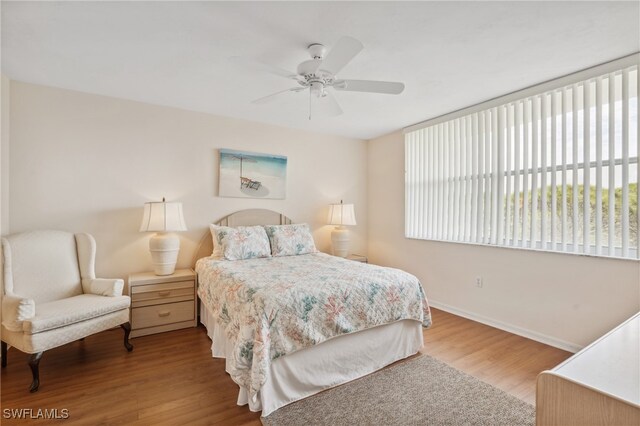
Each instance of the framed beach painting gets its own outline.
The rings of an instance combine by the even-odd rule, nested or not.
[[[286,179],[287,157],[283,156],[225,149],[220,149],[219,174],[219,196],[224,197],[286,199]]]

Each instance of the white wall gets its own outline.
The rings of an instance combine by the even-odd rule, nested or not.
[[[640,262],[616,260],[472,245],[405,239],[404,234],[404,139],[400,131],[369,142],[369,234],[369,257],[373,263],[401,268],[415,274],[423,283],[428,297],[434,305],[561,347],[574,350],[587,344],[640,309]],[[475,276],[483,276],[483,289],[475,286]]]
[[[148,248],[150,234],[138,233],[144,202],[163,199],[182,202],[189,232],[180,233],[182,245],[177,267],[188,267],[197,245],[210,223],[234,211],[250,208],[266,208],[284,213],[295,221],[311,223],[319,250],[330,251],[330,226],[325,225],[328,203],[342,200],[355,203],[358,222],[352,233],[352,247],[355,252],[366,251],[367,211],[367,141],[310,133],[241,120],[11,81],[10,174],[10,220],[8,233],[40,228],[90,232],[98,242],[97,274],[107,277],[124,277],[132,272],[151,270]],[[287,200],[276,200],[221,198],[217,196],[218,148],[228,148],[284,155],[288,156]]]

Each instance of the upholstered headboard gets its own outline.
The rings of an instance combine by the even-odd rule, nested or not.
[[[277,225],[290,224],[293,222],[288,217],[280,213],[265,209],[249,209],[236,212],[224,217],[213,224],[224,226],[228,226],[232,227],[239,226],[266,225]],[[201,258],[206,257],[211,255],[213,250],[213,243],[211,234],[208,226],[206,232],[201,239],[191,265],[195,265],[196,261]]]

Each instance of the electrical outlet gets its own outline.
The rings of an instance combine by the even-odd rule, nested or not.
[[[476,287],[481,288],[483,287],[483,280],[481,276],[477,276],[475,280],[476,286]]]

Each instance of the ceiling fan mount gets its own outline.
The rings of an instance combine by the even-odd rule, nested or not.
[[[309,45],[307,49],[312,59],[323,59],[327,51],[326,47],[323,45],[319,43],[314,43]]]
[[[345,36],[339,39],[332,49],[328,50],[323,44],[317,43],[310,44],[307,49],[311,59],[301,62],[296,69],[297,73],[292,73],[277,67],[257,61],[239,57],[230,58],[246,66],[294,80],[298,83],[299,87],[290,88],[262,98],[256,99],[251,103],[260,104],[269,102],[281,93],[290,92],[299,92],[309,89],[310,97],[310,104],[309,119],[316,114],[333,116],[342,114],[342,110],[333,95],[333,90],[377,93],[384,94],[400,94],[404,89],[404,83],[379,81],[338,79],[336,75],[364,48],[363,44],[354,38]]]

